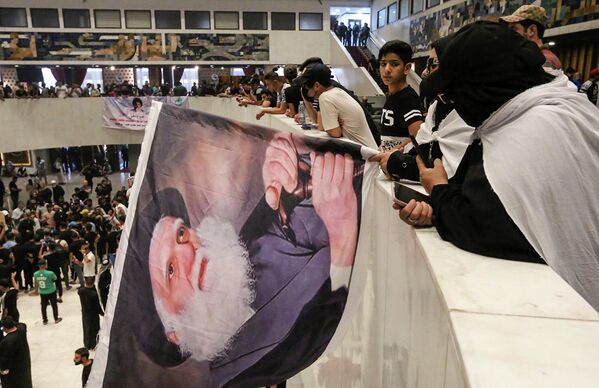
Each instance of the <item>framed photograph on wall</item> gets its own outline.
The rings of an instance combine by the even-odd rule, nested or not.
[[[387,23],[390,24],[398,20],[398,15],[397,2],[394,2],[387,7]]]
[[[31,151],[20,151],[18,152],[14,152],[2,153],[1,156],[2,160],[2,164],[5,165],[8,161],[12,162],[14,166],[19,167],[32,167]]]
[[[377,12],[377,28],[382,28],[386,23],[386,8],[383,8]]]
[[[436,6],[440,4],[441,2],[441,0],[427,0],[427,8],[431,8]]]
[[[423,11],[424,7],[424,0],[412,0],[412,14],[415,14]]]

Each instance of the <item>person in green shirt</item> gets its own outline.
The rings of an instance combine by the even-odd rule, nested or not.
[[[181,83],[182,82],[176,82],[173,91],[174,96],[187,96],[188,91],[187,90]]]
[[[56,288],[55,283],[56,279],[56,275],[54,272],[47,270],[47,262],[42,259],[38,263],[40,269],[34,273],[34,278],[36,290],[40,295],[41,299],[41,309],[44,326],[48,323],[47,312],[48,303],[52,308],[54,319],[56,324],[63,320],[58,315],[58,310]]]

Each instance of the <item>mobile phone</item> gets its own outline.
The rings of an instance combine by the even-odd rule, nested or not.
[[[410,136],[410,139],[416,151],[420,157],[427,168],[432,168],[434,167],[432,161],[427,157],[423,154],[419,147],[419,145],[416,140],[414,136]]]
[[[394,202],[398,203],[401,206],[405,206],[413,199],[417,201],[429,203],[430,197],[411,188],[398,182],[394,182]]]

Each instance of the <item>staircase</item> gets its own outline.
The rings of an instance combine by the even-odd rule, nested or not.
[[[359,67],[365,67],[368,71],[368,64],[370,60],[373,55],[367,47],[363,46],[345,46],[345,48]],[[383,83],[378,70],[378,66],[375,66],[374,72],[369,70],[369,72],[373,78],[384,92],[387,93],[388,89],[386,85]]]

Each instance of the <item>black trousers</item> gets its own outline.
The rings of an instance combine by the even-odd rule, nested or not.
[[[56,276],[55,285],[57,290],[58,296],[58,298],[61,298],[63,294],[63,290],[61,280],[62,280],[61,276],[61,272],[60,267],[58,268],[50,268],[50,272],[51,270]]]
[[[65,286],[67,289],[70,287],[69,282],[69,274],[68,276],[69,268],[69,264],[67,263],[63,263],[62,265],[61,263],[60,269],[62,273],[62,280],[64,280]]]
[[[84,340],[84,347],[90,350],[95,348],[97,343],[97,337],[100,327],[100,319],[98,313],[88,313],[84,311],[82,313],[83,330]]]
[[[34,288],[34,284],[33,277],[35,271],[34,270],[34,266],[31,262],[27,262],[24,266],[25,287],[26,287],[30,289]]]
[[[47,316],[47,309],[49,303],[52,308],[53,316],[55,321],[58,320],[58,312],[57,297],[56,292],[49,294],[40,294],[41,298],[41,309],[43,321],[46,322],[48,321]]]

